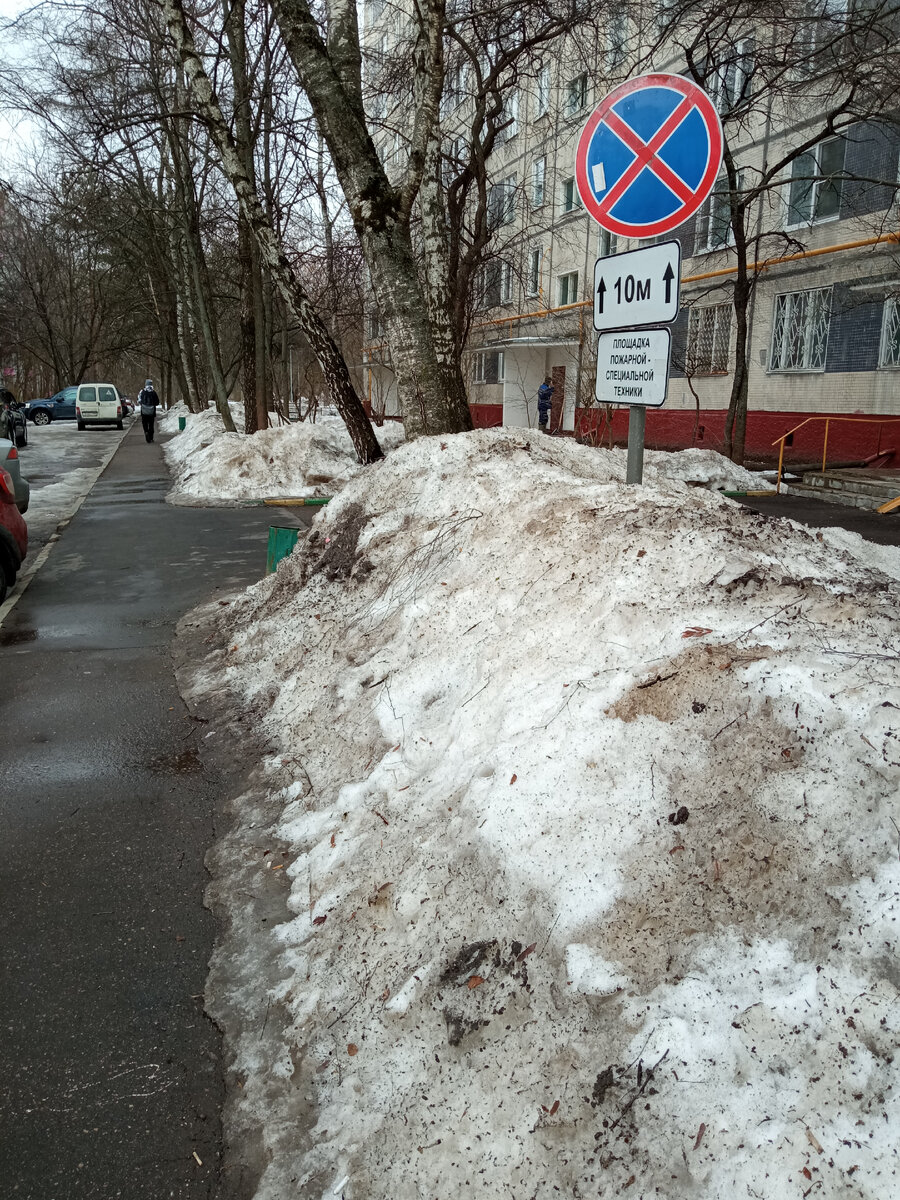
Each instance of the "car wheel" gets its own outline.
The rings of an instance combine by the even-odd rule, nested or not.
[[[50,423],[51,419],[50,415],[45,411],[42,410],[35,413],[33,420],[35,425],[47,425]]]
[[[78,431],[84,431],[86,427],[84,422],[79,420],[77,423],[77,427]]]
[[[116,424],[116,428],[121,431],[124,428],[123,421],[119,420]]]

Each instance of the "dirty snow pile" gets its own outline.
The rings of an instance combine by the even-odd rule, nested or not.
[[[219,648],[193,677],[195,698],[229,687],[244,718],[268,740],[267,791],[235,804],[235,828],[216,853],[213,895],[232,923],[211,974],[210,1008],[228,1031],[237,1081],[229,1135],[257,1139],[258,1198],[345,1196],[349,1200],[445,1200],[449,1197],[661,1196],[675,1198],[819,1196],[887,1199],[899,1195],[898,1130],[900,717],[898,579],[865,566],[866,543],[836,549],[823,534],[753,513],[705,489],[685,487],[667,458],[650,457],[641,490],[622,484],[624,457],[523,431],[498,430],[410,443],[350,482],[276,574],[201,620],[218,627]]]
[[[321,413],[316,421],[274,426],[253,435],[226,432],[215,408],[194,415],[182,404],[167,411],[160,424],[160,431],[177,435],[164,444],[164,454],[174,480],[168,499],[177,504],[219,504],[266,497],[302,497],[332,494],[360,470],[353,444],[342,420],[335,415]],[[376,432],[385,451],[403,440],[402,426],[392,423]],[[232,405],[235,424],[242,428],[243,411]],[[186,418],[186,428],[178,433],[178,416]]]

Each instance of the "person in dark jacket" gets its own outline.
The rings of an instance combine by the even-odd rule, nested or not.
[[[141,419],[146,441],[150,444],[154,439],[154,434],[156,410],[161,403],[160,399],[153,387],[152,379],[146,379],[144,388],[138,394],[138,403],[140,407]]]
[[[552,400],[554,389],[548,376],[538,389],[538,406],[539,426],[542,431],[547,432],[548,428],[548,422],[552,406]]]

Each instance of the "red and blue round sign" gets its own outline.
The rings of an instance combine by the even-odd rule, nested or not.
[[[691,81],[681,76],[659,73],[633,78],[611,91],[592,113],[580,137],[576,157],[576,181],[585,208],[603,228],[615,234],[633,238],[651,238],[673,231],[697,210],[713,189],[722,161],[723,139],[720,119],[711,98]]]

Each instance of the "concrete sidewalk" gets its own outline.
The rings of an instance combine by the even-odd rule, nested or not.
[[[205,852],[214,837],[219,789],[196,752],[206,729],[188,717],[175,685],[169,647],[177,621],[192,605],[258,579],[264,570],[267,525],[299,523],[294,514],[272,509],[178,509],[163,503],[168,481],[159,447],[145,444],[139,426],[131,432],[0,631],[0,706],[4,750],[0,786],[0,1032],[0,1192],[18,1200],[133,1200],[231,1195],[229,1181],[220,1178],[222,1080],[219,1034],[204,1015],[202,993],[214,935],[213,920],[202,904]]]

